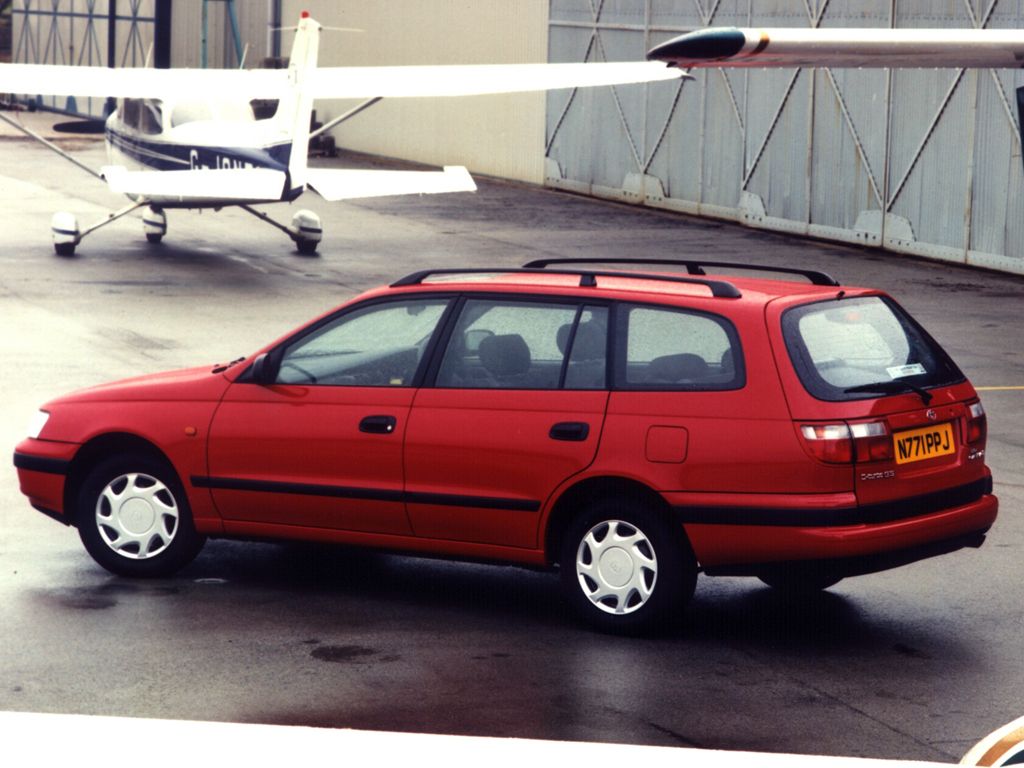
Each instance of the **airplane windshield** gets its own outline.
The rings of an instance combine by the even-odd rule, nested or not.
[[[121,121],[127,126],[147,134],[158,134],[162,132],[162,104],[160,100],[127,98],[119,103],[118,113]]]

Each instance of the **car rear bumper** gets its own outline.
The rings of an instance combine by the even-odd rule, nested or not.
[[[75,444],[28,439],[19,444],[14,453],[13,462],[18,474],[21,492],[28,498],[31,505],[39,511],[65,524],[71,524],[64,510],[64,493],[67,476],[71,461],[79,446]]]
[[[847,575],[874,572],[968,546],[978,546],[997,516],[998,501],[991,491],[988,478],[985,486],[968,501],[964,502],[964,492],[954,488],[950,495],[952,506],[898,519],[876,520],[869,514],[859,524],[803,525],[795,524],[792,515],[773,516],[770,510],[764,510],[758,524],[683,523],[698,560],[707,573],[753,573],[760,564],[794,561],[827,561]],[[911,504],[910,513],[920,510]]]

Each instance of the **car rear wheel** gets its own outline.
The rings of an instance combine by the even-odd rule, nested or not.
[[[758,573],[758,578],[764,583],[778,591],[795,595],[816,593],[827,589],[842,580],[842,576],[817,563],[789,563],[769,567]]]
[[[172,575],[193,560],[204,544],[205,538],[196,532],[186,496],[173,469],[164,462],[143,456],[115,456],[100,463],[90,472],[81,488],[77,512],[77,523],[80,537],[89,554],[103,567],[115,574],[132,577],[156,577]]]
[[[655,631],[673,626],[681,616],[683,607],[693,594],[697,572],[696,563],[681,528],[676,530],[651,509],[628,498],[611,498],[594,503],[571,523],[564,539],[560,564],[562,583],[568,601],[585,620],[603,631],[627,634]]]

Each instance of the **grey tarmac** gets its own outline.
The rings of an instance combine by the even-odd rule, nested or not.
[[[161,246],[146,243],[138,217],[121,220],[86,238],[74,259],[54,256],[48,219],[55,210],[72,210],[85,224],[124,204],[95,180],[27,141],[0,138],[0,450],[9,457],[38,404],[68,390],[121,377],[235,359],[365,289],[425,267],[514,265],[549,256],[701,257],[783,264],[828,271],[845,283],[890,290],[930,331],[980,388],[989,417],[989,457],[1002,507],[985,547],[842,583],[814,599],[789,603],[753,579],[701,578],[683,628],[671,636],[640,640],[595,635],[568,616],[558,596],[557,575],[514,567],[461,563],[339,548],[215,541],[177,578],[137,583],[107,575],[85,553],[75,532],[33,511],[19,492],[13,467],[0,474],[0,710],[133,716],[955,761],[980,737],[1024,713],[1024,653],[1021,587],[1024,568],[1024,371],[1020,327],[1024,280],[590,199],[519,184],[479,179],[479,193],[328,205],[308,195],[294,205],[265,208],[286,222],[299,205],[319,211],[326,230],[319,257],[300,257],[282,235],[241,211],[169,212],[169,232]],[[79,139],[68,146],[93,167],[104,162],[101,144]],[[341,161],[369,165],[387,161],[345,156]]]

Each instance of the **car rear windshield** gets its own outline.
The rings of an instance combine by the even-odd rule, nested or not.
[[[824,301],[800,306],[786,311],[782,319],[782,328],[789,355],[802,382],[810,394],[822,400],[841,401],[869,398],[954,384],[964,380],[963,374],[935,341],[892,300],[877,296]]]

